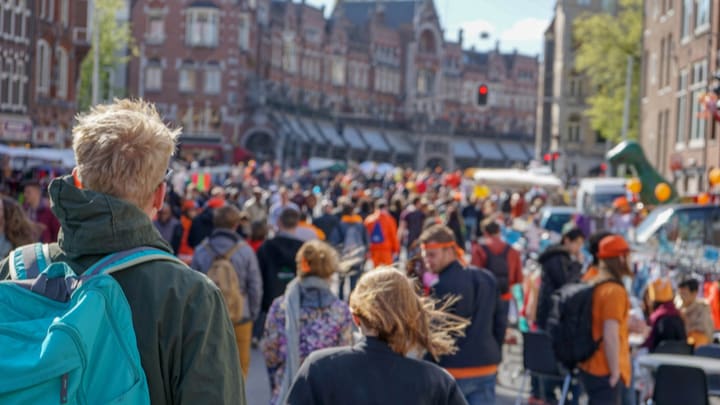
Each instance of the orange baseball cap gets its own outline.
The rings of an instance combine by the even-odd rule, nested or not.
[[[625,256],[631,251],[630,247],[623,237],[619,235],[611,235],[602,239],[599,244],[598,254],[598,258],[603,259]]]

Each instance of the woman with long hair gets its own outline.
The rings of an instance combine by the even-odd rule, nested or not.
[[[0,197],[0,258],[4,258],[8,255],[10,251],[18,247],[36,242],[33,235],[34,227],[18,203],[11,199],[6,197]]]
[[[337,254],[334,248],[324,242],[314,240],[304,243],[296,255],[297,267],[297,276],[287,287],[284,295],[277,298],[270,307],[266,320],[264,337],[261,345],[270,376],[272,391],[271,404],[283,404],[297,370],[308,355],[313,351],[325,348],[352,344],[352,321],[348,306],[330,291],[330,280],[334,273],[338,271],[339,265]]]
[[[390,404],[439,405],[462,405],[466,402],[454,379],[443,369],[429,362],[408,357],[411,353],[415,355],[426,353],[435,358],[456,352],[455,337],[461,336],[468,322],[444,311],[445,306],[438,307],[436,302],[419,296],[410,279],[394,268],[384,267],[365,274],[360,280],[350,299],[353,320],[365,336],[365,340],[354,347],[327,349],[315,352],[308,357],[298,372],[290,392],[287,403],[293,405],[301,404],[328,405],[332,404],[355,405]]]

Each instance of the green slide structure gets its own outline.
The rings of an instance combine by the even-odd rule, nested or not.
[[[665,204],[675,202],[678,198],[678,194],[672,183],[663,178],[653,166],[648,161],[641,146],[636,141],[624,141],[607,152],[606,158],[615,170],[621,165],[634,168],[634,170],[642,184],[642,189],[640,193],[640,199],[645,204],[654,205]],[[655,195],[655,187],[661,183],[667,183],[672,192],[671,197],[666,201],[660,202]]]

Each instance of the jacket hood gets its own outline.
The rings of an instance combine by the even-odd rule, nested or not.
[[[570,256],[569,252],[565,248],[560,245],[554,245],[549,247],[542,253],[538,259],[539,263],[543,264],[545,262],[554,257],[559,255],[563,255],[569,258]]]
[[[52,180],[49,187],[51,208],[61,224],[58,240],[59,247],[72,259],[89,255],[105,255],[115,252],[143,246],[153,247],[172,252],[168,243],[164,241],[150,219],[142,210],[130,203],[106,194],[74,187],[72,175]]]
[[[209,237],[207,241],[213,250],[219,254],[224,254],[232,248],[239,242],[243,239],[235,232],[231,230],[221,229],[215,229]]]

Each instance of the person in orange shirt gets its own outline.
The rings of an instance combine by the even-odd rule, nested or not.
[[[197,206],[194,200],[188,200],[183,203],[182,210],[182,214],[180,219],[183,232],[180,246],[178,250],[178,257],[183,261],[189,265],[193,259],[194,250],[188,243],[188,238],[193,219],[197,214]]]
[[[629,321],[630,300],[622,282],[623,277],[632,276],[629,261],[630,247],[621,235],[610,235],[600,241],[598,250],[599,272],[594,282],[598,284],[593,291],[592,310],[592,327],[593,339],[603,341],[592,357],[580,364],[580,377],[589,398],[589,405],[620,405],[625,391],[631,384],[631,366],[629,340]]]
[[[365,219],[364,223],[370,239],[369,255],[375,267],[386,265],[392,265],[400,251],[400,246],[397,236],[397,225],[394,219],[387,210],[387,202],[384,200],[377,200],[375,211]]]

